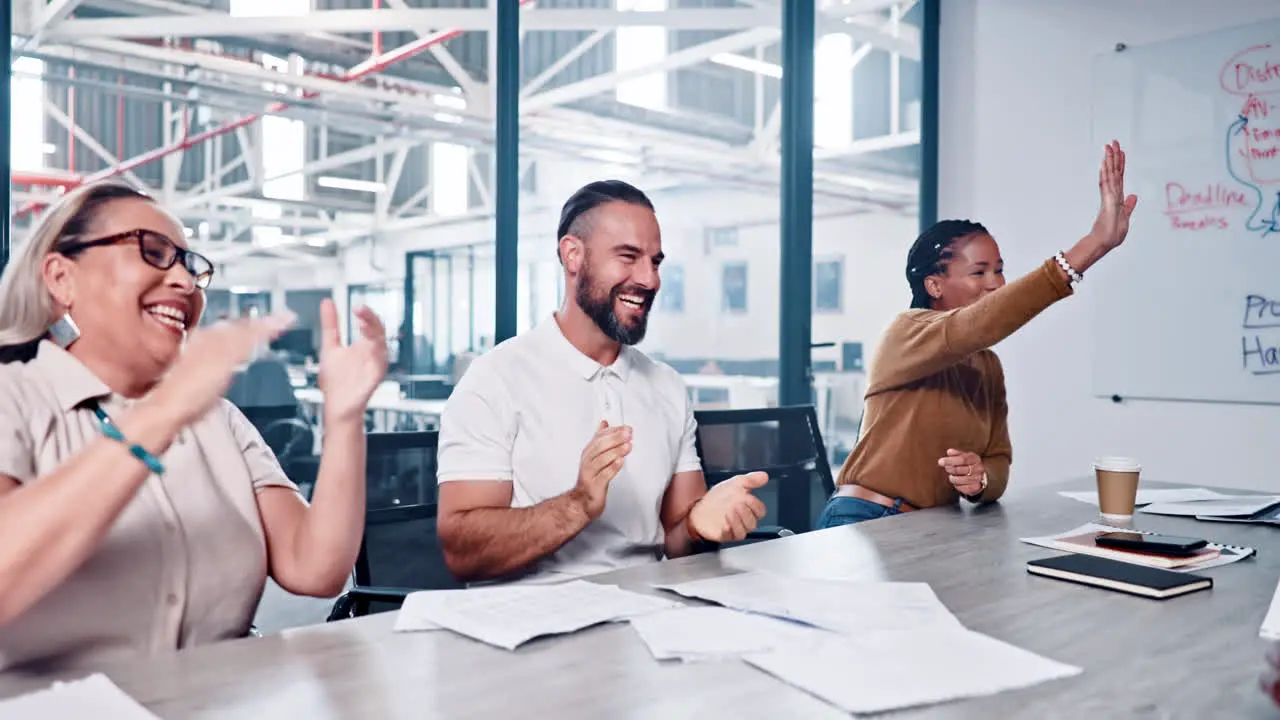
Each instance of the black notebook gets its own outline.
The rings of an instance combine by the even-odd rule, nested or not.
[[[1030,573],[1152,598],[1163,599],[1211,588],[1214,584],[1212,578],[1083,554],[1071,554],[1039,560],[1028,561],[1027,568]]]

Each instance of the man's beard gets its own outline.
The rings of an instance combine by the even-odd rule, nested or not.
[[[589,270],[584,267],[576,292],[576,303],[595,323],[605,335],[615,341],[625,345],[635,345],[643,340],[647,327],[648,312],[656,292],[635,286],[617,285],[602,297],[594,292],[595,284]],[[618,296],[626,294],[644,298],[645,305],[639,318],[630,326],[625,324],[615,311]]]

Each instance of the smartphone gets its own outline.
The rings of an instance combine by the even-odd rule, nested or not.
[[[1163,535],[1146,535],[1141,533],[1123,532],[1112,532],[1098,535],[1095,539],[1096,546],[1169,555],[1189,555],[1207,546],[1207,540],[1199,538]]]

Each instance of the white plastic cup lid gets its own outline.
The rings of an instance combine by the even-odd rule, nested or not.
[[[1141,466],[1136,459],[1126,457],[1110,456],[1097,458],[1093,464],[1094,469],[1115,472],[1137,472],[1141,470]]]

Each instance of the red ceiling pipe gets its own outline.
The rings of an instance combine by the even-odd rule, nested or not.
[[[269,105],[264,112],[247,115],[225,124],[182,139],[178,141],[131,158],[116,165],[82,178],[80,182],[87,183],[115,176],[155,161],[170,154],[188,149],[196,144],[221,135],[227,134],[251,124],[266,114],[278,112],[289,107],[288,102],[278,101]],[[349,69],[336,81],[347,83],[357,80],[425,51],[432,46],[460,36],[465,30],[451,29],[425,36],[392,50],[370,58]],[[30,202],[15,212],[15,217],[20,217],[42,205],[40,203]],[[304,100],[319,96],[319,91],[309,91],[303,94]],[[530,5],[534,0],[518,0],[520,6]]]
[[[15,186],[60,187],[70,188],[82,183],[83,177],[73,174],[61,174],[19,171],[14,171],[11,176],[11,184]]]

